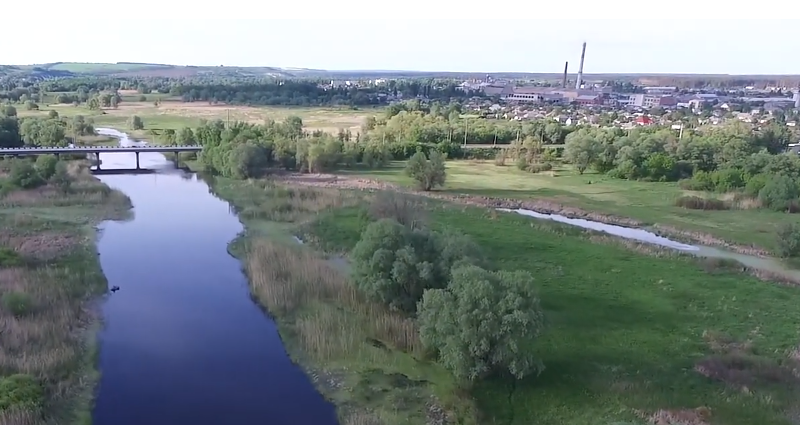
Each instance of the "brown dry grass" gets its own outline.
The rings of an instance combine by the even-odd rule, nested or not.
[[[295,330],[306,351],[321,360],[330,360],[342,355],[363,349],[366,337],[377,339],[387,345],[407,352],[421,353],[422,349],[414,323],[411,319],[390,311],[380,305],[368,301],[359,295],[340,269],[306,249],[291,247],[264,240],[252,242],[248,249],[246,267],[254,293],[270,312],[279,317],[299,313],[295,326]],[[337,307],[345,308],[348,314],[343,314]]]

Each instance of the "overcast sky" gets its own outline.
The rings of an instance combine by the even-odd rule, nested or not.
[[[0,64],[25,64],[64,61],[89,62],[113,62],[122,61],[178,64],[299,67],[337,70],[380,69],[384,70],[562,72],[565,60],[570,62],[570,72],[577,72],[582,41],[588,42],[585,73],[718,73],[741,74],[800,74],[800,20],[670,19],[644,18],[645,14],[656,13],[662,4],[639,10],[635,19],[458,19],[389,19],[395,6],[409,3],[370,2],[348,6],[353,10],[371,10],[373,17],[354,19],[259,20],[209,19],[129,19],[111,14],[85,17],[92,25],[69,25],[75,18],[52,20],[31,15],[31,19],[6,19],[2,25],[5,34],[28,34],[0,47]],[[150,9],[144,0],[141,4],[119,3],[127,8],[150,10],[161,16],[180,16],[180,11],[199,3],[162,1],[166,8]],[[309,8],[335,10],[336,1],[306,2]],[[77,0],[65,14],[69,14],[95,0]],[[491,15],[518,16],[512,8]],[[591,2],[592,7],[608,10],[614,6]],[[451,15],[480,16],[473,8],[469,14],[455,13]],[[490,4],[483,2],[458,2],[463,5]],[[370,14],[353,12],[345,15],[357,17]],[[261,11],[253,10],[253,15],[272,16]],[[119,7],[104,2],[106,8]],[[220,6],[229,2],[213,2]]]

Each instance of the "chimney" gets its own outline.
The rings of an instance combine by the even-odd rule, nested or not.
[[[583,81],[582,80],[583,75],[584,61],[586,49],[586,42],[583,43],[583,44],[581,57],[578,74],[576,84],[576,89],[580,89]]]
[[[566,89],[567,85],[568,71],[568,62],[569,61],[565,62],[564,74],[563,75],[562,88]]]

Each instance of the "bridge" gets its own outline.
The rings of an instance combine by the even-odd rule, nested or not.
[[[100,153],[134,153],[136,156],[136,169],[140,169],[139,160],[139,154],[143,152],[166,153],[175,153],[177,159],[179,152],[200,152],[203,148],[199,146],[182,145],[178,146],[150,145],[145,145],[141,146],[80,146],[58,147],[38,147],[4,148],[0,149],[0,156],[14,156],[49,155],[73,154],[77,155],[84,154],[95,154],[98,164],[100,164]]]

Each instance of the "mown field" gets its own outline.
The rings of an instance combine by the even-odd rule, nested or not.
[[[326,394],[361,417],[342,423],[417,424],[430,409],[424,400],[434,394],[444,407],[468,423],[507,425],[643,425],[647,423],[705,425],[792,424],[797,411],[798,380],[793,371],[800,366],[797,354],[799,312],[791,306],[800,301],[799,290],[760,281],[727,269],[724,265],[668,255],[658,258],[626,244],[566,226],[509,214],[496,214],[481,208],[428,202],[428,223],[435,229],[449,228],[473,237],[499,268],[529,270],[535,277],[549,326],[541,339],[525,349],[535,351],[547,367],[540,376],[519,381],[498,377],[479,383],[472,391],[464,392],[438,366],[418,359],[419,352],[412,348],[403,350],[370,347],[369,339],[392,340],[374,326],[382,321],[360,312],[346,296],[310,300],[286,295],[292,285],[276,287],[270,283],[291,276],[289,283],[318,282],[317,291],[332,284],[330,276],[339,275],[306,250],[293,256],[280,253],[275,235],[286,235],[289,228],[301,226],[307,239],[328,252],[347,253],[358,241],[366,216],[353,193],[328,189],[278,188],[266,182],[217,180],[218,194],[237,205],[250,235],[250,250],[241,250],[255,295],[277,316],[293,356],[321,377],[339,377],[341,385]],[[304,211],[305,220],[287,220],[295,211]],[[470,422],[473,413],[473,401],[480,410],[480,418]],[[298,309],[282,310],[293,299]]]
[[[443,190],[447,192],[517,199],[542,199],[592,212],[632,218],[649,225],[665,225],[688,231],[706,233],[733,243],[747,245],[752,244],[772,250],[775,243],[775,231],[780,224],[797,220],[797,216],[762,209],[713,211],[691,210],[674,206],[675,199],[688,194],[705,195],[681,190],[676,183],[660,183],[620,180],[587,171],[584,175],[580,175],[568,166],[557,167],[554,171],[533,174],[519,170],[513,166],[497,166],[491,161],[449,161],[447,165],[447,181]],[[396,163],[390,168],[378,170],[360,170],[353,173],[362,177],[376,179],[406,186],[412,186],[412,180],[403,174],[403,163]]]

